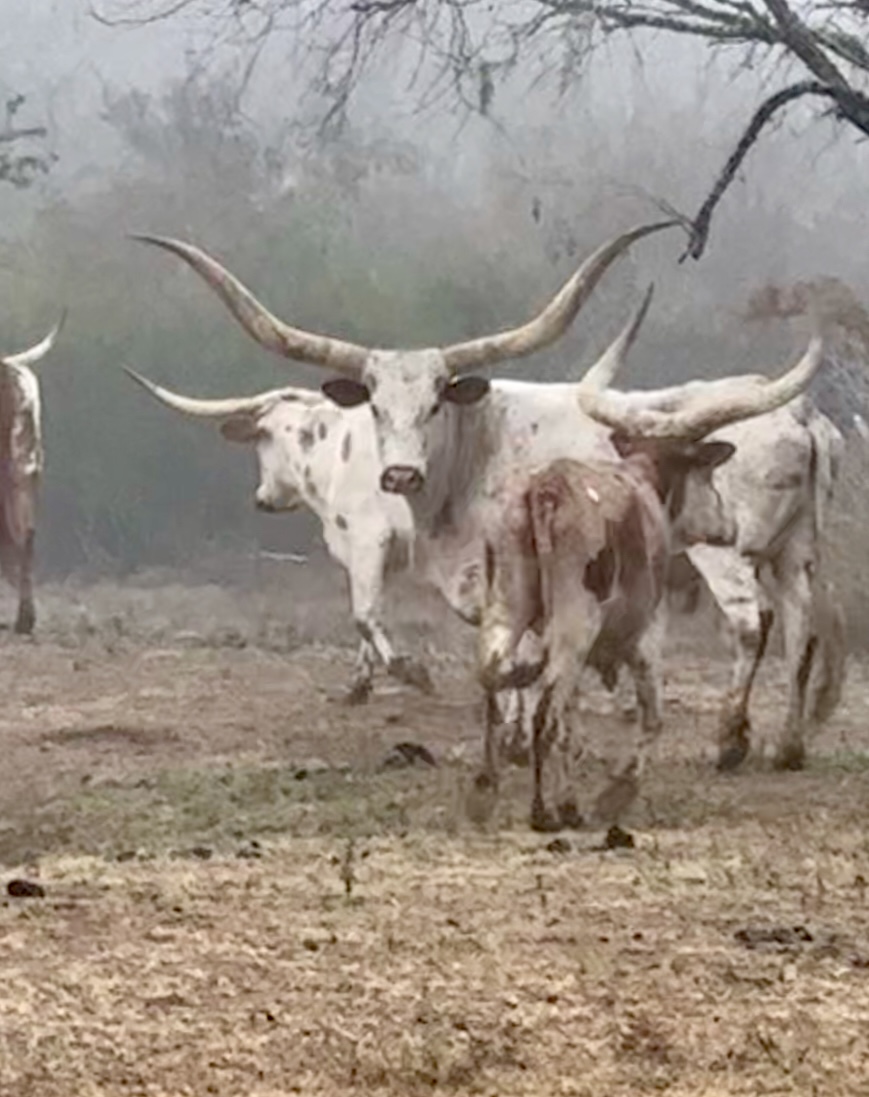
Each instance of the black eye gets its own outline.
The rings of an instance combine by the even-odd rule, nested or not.
[[[439,411],[442,405],[441,400],[438,400],[432,407],[428,416],[432,417]]]

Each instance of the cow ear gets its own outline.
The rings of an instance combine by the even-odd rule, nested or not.
[[[473,375],[452,377],[444,389],[444,400],[457,405],[464,406],[475,404],[488,394],[490,387],[489,379]]]
[[[341,377],[326,381],[322,386],[323,393],[336,404],[343,408],[350,408],[358,406],[370,400],[370,392],[365,384],[349,378]]]
[[[690,452],[690,463],[696,467],[712,469],[721,465],[730,459],[736,451],[736,446],[730,442],[720,441],[697,443]]]
[[[220,427],[221,433],[226,440],[236,443],[249,444],[257,440],[261,433],[261,429],[255,416],[247,414],[236,414],[225,420]]]
[[[636,452],[636,445],[635,440],[621,430],[614,430],[610,435],[610,440],[620,457],[625,458]]]

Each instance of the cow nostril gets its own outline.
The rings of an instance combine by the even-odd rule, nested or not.
[[[402,494],[412,494],[420,490],[424,482],[424,477],[418,469],[410,466],[391,466],[383,471],[380,480],[382,490],[393,493]]]

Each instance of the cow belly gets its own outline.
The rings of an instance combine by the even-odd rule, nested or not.
[[[781,542],[786,537],[800,517],[802,498],[799,488],[785,489],[766,488],[758,490],[751,505],[737,507],[737,534],[736,547],[742,555],[763,559],[772,556]]]

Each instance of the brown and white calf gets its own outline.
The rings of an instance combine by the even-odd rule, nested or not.
[[[595,815],[599,821],[615,821],[634,798],[648,749],[662,728],[656,660],[660,658],[666,576],[672,552],[701,538],[708,544],[729,539],[728,517],[712,484],[712,471],[735,454],[733,442],[701,440],[715,428],[758,414],[764,408],[754,401],[765,384],[757,378],[728,378],[729,399],[704,400],[687,394],[668,411],[638,414],[624,408],[619,395],[599,386],[600,378],[591,378],[578,400],[584,413],[614,429],[610,438],[620,458],[558,459],[528,474],[518,469],[502,505],[499,520],[486,539],[479,673],[488,698],[484,770],[477,779],[477,789],[497,788],[499,747],[493,706],[499,691],[540,683],[542,700],[535,714],[532,747],[534,787],[530,820],[534,829],[551,830],[580,822],[574,792],[572,726],[577,716],[580,672],[589,665],[613,686],[623,665],[632,670],[641,718],[639,743],[617,767],[597,801]],[[517,643],[530,630],[541,637],[542,653],[535,665],[517,661]],[[821,342],[816,341],[792,373],[807,375],[821,362]]]
[[[26,351],[0,358],[0,573],[17,589],[18,601],[15,631],[21,634],[31,634],[35,624],[35,610],[33,594],[33,568],[37,498],[44,462],[41,420],[41,403],[39,382],[31,367],[51,349],[61,326],[62,320],[48,336]]]

